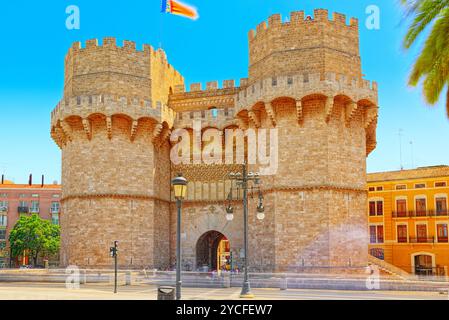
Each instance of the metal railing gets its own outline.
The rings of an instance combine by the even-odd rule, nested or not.
[[[426,217],[445,216],[449,216],[449,211],[447,210],[435,210],[431,209],[433,210],[420,210],[400,211],[393,211],[392,213],[392,217],[394,218],[409,217],[413,218],[414,217]]]
[[[19,214],[25,213],[29,213],[29,207],[21,206],[20,205],[17,209]]]
[[[435,238],[433,237],[409,237],[409,242],[412,243],[435,243]]]

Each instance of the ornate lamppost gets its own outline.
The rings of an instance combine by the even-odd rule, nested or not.
[[[172,183],[177,206],[177,236],[176,259],[176,300],[181,300],[181,283],[182,285],[181,278],[181,214],[182,202],[186,195],[187,191],[187,179],[183,178],[182,174],[178,174],[178,176],[172,180]]]
[[[243,192],[243,199],[244,233],[244,279],[240,296],[242,298],[253,298],[254,296],[251,292],[250,284],[248,274],[248,201],[248,189],[252,190],[257,190],[259,194],[259,202],[257,208],[257,219],[262,220],[265,218],[263,202],[263,196],[259,186],[260,182],[259,173],[248,172],[246,162],[242,167],[242,172],[232,173],[229,174],[229,178],[234,181],[236,181],[237,189],[237,200],[239,200],[241,188]],[[232,190],[233,192],[232,186],[227,199],[228,203],[226,209],[226,218],[228,221],[232,221],[234,217],[234,209],[231,203],[233,199]],[[253,185],[249,186],[251,182]]]

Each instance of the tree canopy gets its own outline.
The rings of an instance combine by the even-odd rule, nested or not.
[[[51,223],[51,222],[40,218],[37,214],[31,215],[22,215],[19,219],[10,233],[9,238],[12,257],[16,257],[22,255],[26,251],[28,255],[32,257],[36,266],[39,255],[40,256],[47,257],[55,254],[59,251],[60,243],[60,227]]]

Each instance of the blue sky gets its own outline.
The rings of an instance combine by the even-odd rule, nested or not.
[[[45,173],[47,181],[60,180],[60,151],[50,138],[50,112],[62,96],[64,56],[72,42],[109,36],[136,41],[139,47],[146,42],[156,47],[161,43],[167,53],[169,60],[186,78],[187,83],[229,79],[239,79],[247,76],[248,53],[247,32],[273,13],[280,13],[287,18],[290,11],[303,10],[312,15],[314,8],[325,8],[359,18],[360,26],[362,65],[366,78],[379,82],[379,98],[380,114],[378,130],[378,147],[368,158],[368,172],[400,169],[399,137],[398,132],[402,129],[402,154],[404,168],[449,163],[449,122],[445,116],[443,101],[434,108],[427,107],[423,101],[420,88],[412,89],[408,87],[406,79],[417,51],[404,52],[400,46],[406,25],[399,1],[384,0],[358,1],[336,0],[230,0],[225,1],[185,0],[199,9],[200,19],[193,21],[176,16],[160,14],[160,0],[107,1],[103,0],[39,1],[26,0],[18,2],[0,2],[0,171],[17,183],[26,182],[29,173],[39,176]],[[81,30],[67,30],[65,26],[66,15],[65,10],[68,5],[78,5],[81,12]],[[373,4],[380,8],[380,30],[368,30],[364,25],[366,17],[365,8]],[[413,141],[413,158],[410,142]]]

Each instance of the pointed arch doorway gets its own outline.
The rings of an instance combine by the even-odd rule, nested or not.
[[[231,266],[231,260],[230,245],[229,241],[226,236],[219,232],[214,230],[212,230],[203,234],[198,240],[196,246],[196,266],[198,270],[203,270],[207,269],[209,271],[217,270],[221,270],[225,269],[230,270]]]

